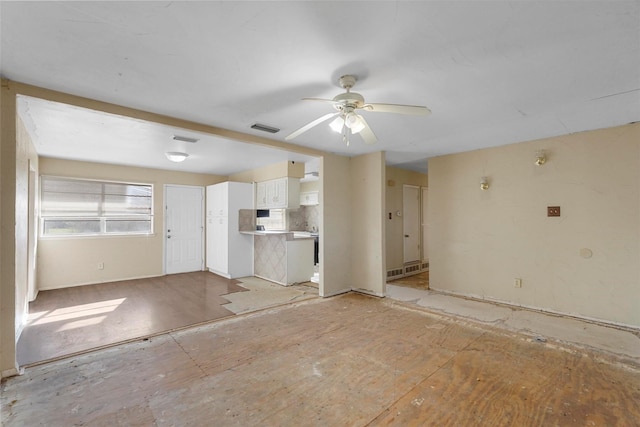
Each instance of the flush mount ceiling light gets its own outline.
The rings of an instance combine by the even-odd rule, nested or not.
[[[170,151],[172,152],[165,152],[166,157],[171,161],[176,163],[184,161],[189,155],[188,153],[184,152]]]
[[[189,155],[186,151],[185,143],[195,143],[199,140],[196,138],[174,135],[170,147],[170,151],[165,152],[166,157],[171,161],[176,163],[184,161]]]

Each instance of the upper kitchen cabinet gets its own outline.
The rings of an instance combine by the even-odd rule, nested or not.
[[[317,191],[310,191],[308,192],[304,192],[300,193],[300,205],[303,206],[314,206],[319,204],[319,192]]]
[[[285,178],[287,177],[266,181],[256,183],[256,209],[276,209],[280,208],[291,209],[297,209],[300,205],[299,193],[300,189],[300,182],[298,178]]]
[[[207,217],[228,217],[229,191],[230,182],[207,186],[206,192],[207,208]]]

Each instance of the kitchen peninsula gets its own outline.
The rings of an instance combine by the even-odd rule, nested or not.
[[[242,234],[254,235],[254,275],[285,286],[309,281],[314,273],[314,236],[308,233],[277,231],[241,231]]]

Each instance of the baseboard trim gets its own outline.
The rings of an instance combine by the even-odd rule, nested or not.
[[[251,276],[256,277],[282,286],[288,287],[286,286],[291,286],[284,283],[273,280],[273,279],[262,276],[260,275],[254,274]],[[248,276],[242,276],[245,277],[250,277]],[[219,273],[214,273],[217,274]]]
[[[23,368],[17,369],[19,368],[10,368],[12,369],[3,370],[0,374],[0,378],[6,378],[24,374],[24,370]]]
[[[340,290],[328,293],[323,293],[319,295],[322,297],[331,297],[346,293],[350,292],[353,290],[350,288],[345,288]]]
[[[56,287],[47,287],[39,288],[39,291],[51,290],[68,288],[82,286],[94,285],[98,284],[119,282],[131,280],[145,279],[164,276],[166,274],[160,274],[156,275],[151,275],[122,278],[111,280],[107,280],[96,282],[86,282],[67,285]]]
[[[557,316],[572,318],[583,321],[608,327],[613,327],[620,329],[628,330],[634,332],[640,331],[640,326],[627,324],[619,322],[612,321],[575,314],[523,304],[519,304],[512,302],[490,297],[483,296],[429,287],[431,291],[433,291],[444,294],[468,299],[483,302],[489,302],[510,307],[520,308],[536,312]]]
[[[382,293],[380,293],[368,290],[367,289],[357,288],[358,289],[353,289],[354,292],[356,292],[360,293],[377,297],[381,297],[382,298],[386,296]]]

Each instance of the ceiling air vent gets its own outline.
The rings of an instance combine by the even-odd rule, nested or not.
[[[266,125],[258,123],[256,123],[251,126],[252,129],[254,129],[270,133],[276,133],[280,131],[280,129]]]
[[[196,138],[181,136],[177,135],[173,135],[173,140],[178,141],[190,143],[195,143],[200,140]]]

